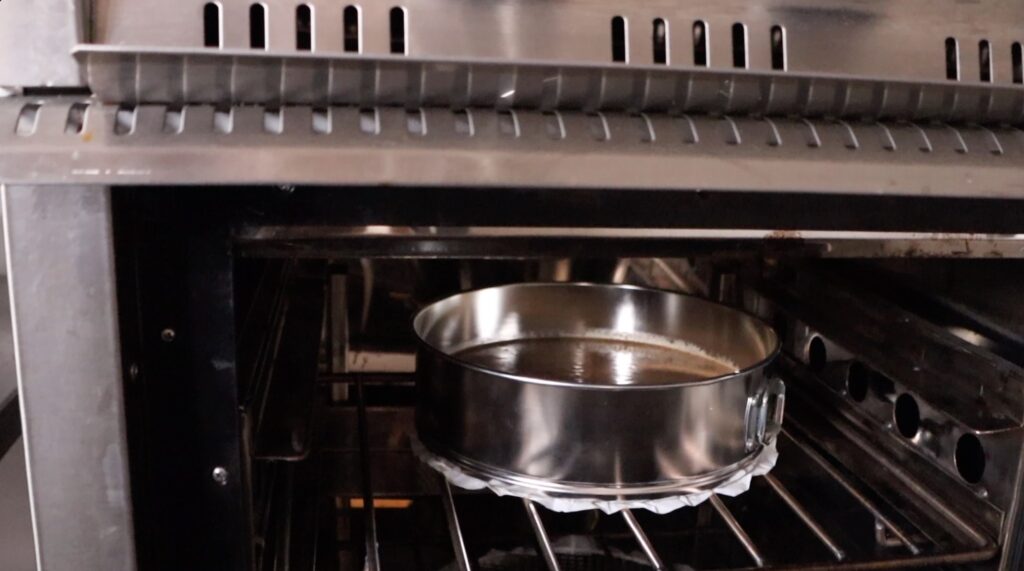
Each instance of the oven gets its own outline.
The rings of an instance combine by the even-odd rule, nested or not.
[[[669,2],[404,0],[400,2],[43,0],[0,3],[0,172],[20,399],[4,406],[1,441],[24,431],[39,569],[407,570],[602,569],[1020,569],[1024,563],[1024,311],[1020,297],[1024,267],[1024,94],[1021,47],[1024,7],[1005,0],[908,2],[878,6],[849,1]],[[716,491],[697,504],[658,514],[647,509],[558,511],[531,500],[453,485],[424,462],[417,435],[417,312],[452,294],[511,284],[581,282],[649,287],[704,298],[756,317],[773,328],[782,350],[769,371],[787,387],[776,465],[743,490]]]

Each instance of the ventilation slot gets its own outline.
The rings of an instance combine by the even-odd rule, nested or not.
[[[418,136],[425,136],[427,132],[426,120],[425,115],[422,109],[415,109],[417,110],[407,111],[406,116],[407,129],[410,134]]]
[[[34,134],[36,129],[39,112],[41,106],[38,104],[26,104],[20,111],[15,128],[15,132],[18,136],[22,136],[26,137]]]
[[[823,339],[819,336],[814,336],[810,341],[807,347],[806,352],[807,363],[812,370],[816,372],[821,372],[825,367],[828,361],[828,352],[827,347]]]
[[[555,110],[551,112],[545,112],[544,114],[545,131],[548,137],[553,140],[563,140],[566,136],[566,132],[564,123],[561,114]]]
[[[328,108],[314,108],[312,114],[312,129],[315,134],[322,135],[330,134],[332,130],[332,121],[331,110]]]
[[[968,483],[975,484],[981,481],[985,473],[986,457],[985,450],[977,436],[970,434],[965,434],[958,439],[955,449],[954,456],[955,465],[961,477]]]
[[[626,20],[620,16],[615,16],[611,21],[611,25],[612,61],[623,63],[628,61],[627,34]]]
[[[470,137],[474,136],[475,132],[473,117],[468,110],[459,110],[454,112],[454,124],[455,132],[460,135]]]
[[[360,15],[359,8],[350,4],[343,11],[343,31],[344,51],[357,53],[361,52],[360,37]]]
[[[979,43],[979,63],[980,71],[979,78],[981,82],[992,82],[992,71],[991,50],[989,40],[981,40]]]
[[[65,126],[65,133],[70,134],[80,134],[84,128],[86,113],[89,105],[85,103],[74,103],[69,109]]]
[[[499,132],[502,136],[514,138],[518,138],[520,135],[520,128],[518,118],[515,111],[509,110],[498,111],[498,122]]]
[[[204,21],[204,47],[210,47],[217,48],[221,47],[221,34],[222,22],[221,7],[216,3],[210,2],[205,4],[203,13]]]
[[[279,108],[275,109],[267,109],[264,113],[263,125],[265,133],[274,134],[281,134],[284,129],[284,119],[282,109]]]
[[[250,47],[254,49],[266,49],[268,32],[267,21],[267,9],[265,5],[258,3],[250,5],[249,15],[250,35]]]
[[[653,62],[656,64],[668,64],[668,27],[666,22],[663,18],[658,18],[653,21],[652,39],[653,47]]]
[[[949,37],[945,41],[946,78],[949,80],[958,80],[960,75],[959,72],[959,55],[957,42],[955,38]]]
[[[604,142],[610,140],[610,131],[606,120],[602,113],[596,113],[589,115],[590,119],[589,125],[592,138],[596,141]]]
[[[389,16],[390,44],[391,53],[404,55],[407,54],[407,31],[406,12],[404,8],[400,7],[395,7],[390,10]]]
[[[213,126],[215,132],[221,134],[230,134],[233,130],[233,121],[234,117],[232,107],[217,108],[214,113]]]
[[[747,68],[747,33],[746,26],[741,23],[735,23],[732,27],[733,66],[737,68]]]
[[[855,402],[863,402],[867,397],[869,385],[869,373],[865,366],[858,362],[852,362],[847,369],[846,384],[846,391],[848,396]]]
[[[359,112],[359,126],[361,131],[366,134],[372,135],[376,135],[380,133],[380,126],[379,115],[376,109],[364,109]]]
[[[314,42],[313,33],[313,10],[309,5],[301,4],[296,8],[296,49],[300,51],[312,51]]]
[[[641,141],[645,143],[652,143],[656,142],[656,133],[652,124],[649,118],[646,114],[641,114],[637,116],[640,133]]]
[[[905,393],[897,398],[894,410],[894,422],[899,433],[906,438],[911,439],[916,437],[920,429],[921,419],[920,410],[915,398],[909,394]]]
[[[708,31],[705,21],[695,21],[693,27],[694,59],[694,65],[699,66],[708,66]]]
[[[1011,48],[1012,72],[1012,82],[1019,84],[1024,83],[1024,53],[1022,53],[1022,44],[1016,41]]]
[[[697,144],[701,141],[697,130],[696,125],[690,117],[686,115],[682,115],[676,122],[678,123],[682,132],[682,139],[684,144]]]
[[[179,134],[183,132],[184,128],[185,111],[183,107],[168,107],[165,112],[162,130],[164,134]]]
[[[772,27],[770,32],[771,50],[771,61],[773,70],[784,70],[787,68],[786,55],[786,37],[784,29],[777,25]]]
[[[120,136],[131,134],[135,130],[136,116],[136,108],[133,106],[121,106],[116,111],[114,125],[114,134]]]

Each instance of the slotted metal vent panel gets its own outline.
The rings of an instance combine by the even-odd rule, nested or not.
[[[666,0],[624,3],[611,0],[572,0],[553,2],[450,0],[365,0],[361,2],[271,0],[264,2],[263,49],[272,53],[298,51],[299,5],[311,8],[311,51],[329,53],[346,52],[343,10],[350,5],[359,11],[355,29],[359,41],[348,46],[366,55],[395,53],[394,35],[401,32],[404,54],[424,58],[492,58],[511,61],[530,60],[601,63],[613,62],[612,18],[624,18],[623,54],[626,65],[655,63],[654,19],[662,20],[666,65],[691,67],[699,61],[694,55],[703,47],[708,67],[771,70],[780,63],[787,71],[920,80],[947,80],[946,38],[955,39],[957,77],[966,82],[982,81],[979,41],[989,42],[992,83],[1013,83],[1011,45],[1024,40],[1024,5],[1013,0],[989,0],[980,4],[950,0],[904,0],[900,2],[867,3],[854,1],[724,0],[680,3]],[[201,48],[211,43],[204,22],[208,1],[198,0],[167,2],[131,0],[97,0],[93,40],[105,45],[171,48]],[[216,2],[219,30],[213,48],[252,49],[252,0],[220,0]],[[391,12],[397,7],[404,13],[404,30],[394,29]],[[704,23],[703,38],[694,38],[694,22]],[[783,51],[781,60],[772,58],[773,45]],[[743,62],[737,61],[736,50],[744,52]],[[776,25],[784,33],[772,38]]]
[[[110,106],[90,101],[39,101],[11,99],[0,104],[0,171],[8,182],[42,181],[59,182],[85,181],[130,184],[238,184],[255,183],[364,185],[368,184],[687,189],[1006,197],[1024,196],[1019,166],[1024,155],[1024,132],[1014,129],[889,122],[859,122],[696,115],[519,111],[290,106],[286,107],[185,105]]]
[[[459,61],[413,60],[391,56],[373,58],[312,56],[308,55],[262,56],[244,52],[189,53],[135,52],[89,48],[77,52],[87,65],[89,83],[100,98],[109,102],[181,103],[222,103],[371,105],[553,109],[617,110],[886,119],[901,119],[1016,124],[1024,122],[1024,88],[829,78],[771,72],[695,69],[673,69],[645,66],[553,65],[539,62]]]
[[[92,44],[78,47],[92,88],[104,101],[147,103],[281,103],[568,109],[708,111],[718,113],[908,119],[1018,124],[1024,121],[1024,90],[1019,52],[1024,36],[1024,5],[1008,0],[971,4],[950,0],[866,4],[849,0],[822,2],[749,2],[733,0],[679,4],[662,0],[626,5],[608,0],[571,0],[563,2],[424,0],[355,3],[233,0],[157,2],[133,0],[98,0]]]

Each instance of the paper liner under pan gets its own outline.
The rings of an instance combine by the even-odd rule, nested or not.
[[[751,461],[709,489],[655,499],[613,499],[589,497],[572,497],[554,496],[544,491],[471,473],[465,468],[432,452],[421,443],[414,433],[410,438],[412,450],[419,459],[446,478],[452,485],[469,490],[480,490],[487,489],[500,496],[510,496],[528,499],[556,512],[568,513],[595,509],[611,514],[626,509],[645,509],[658,514],[665,514],[684,507],[696,506],[707,500],[713,494],[735,496],[748,491],[753,477],[765,475],[773,469],[778,457],[775,441],[763,447]]]

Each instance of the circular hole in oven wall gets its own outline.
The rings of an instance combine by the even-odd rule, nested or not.
[[[846,381],[846,388],[848,396],[855,402],[863,402],[866,398],[868,393],[870,372],[864,365],[858,362],[852,362],[847,370]]]
[[[828,360],[828,353],[826,345],[823,339],[819,336],[814,336],[807,345],[807,360],[808,364],[812,370],[819,372],[823,370]]]
[[[974,484],[979,483],[983,477],[986,465],[986,458],[983,446],[978,437],[973,434],[964,434],[957,441],[954,460],[958,473],[966,482]]]
[[[899,396],[896,401],[894,411],[894,418],[897,429],[901,435],[909,439],[914,438],[918,433],[921,421],[920,410],[915,398],[911,394],[904,393]]]

